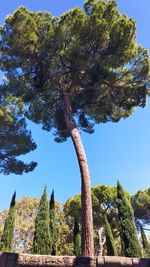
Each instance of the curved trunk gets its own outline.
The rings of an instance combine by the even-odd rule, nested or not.
[[[65,101],[65,118],[67,127],[73,142],[76,152],[80,169],[81,177],[81,192],[82,214],[82,256],[93,256],[94,254],[93,233],[93,224],[92,211],[91,190],[90,181],[90,177],[87,160],[80,134],[78,130],[72,117],[72,112],[69,95],[68,97],[67,93],[64,97]]]

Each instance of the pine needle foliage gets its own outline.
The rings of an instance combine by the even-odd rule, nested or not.
[[[117,198],[118,216],[120,228],[120,234],[122,249],[122,255],[128,257],[141,257],[141,247],[140,247],[137,235],[136,227],[135,226],[133,209],[129,200],[128,200],[124,190],[119,181],[117,183]]]
[[[8,94],[11,92],[15,97],[21,97],[26,107],[26,116],[34,122],[41,125],[44,130],[53,131],[56,142],[64,142],[71,136],[78,159],[82,180],[84,180],[82,190],[82,255],[90,256],[94,254],[93,241],[92,209],[91,204],[90,177],[88,169],[88,164],[82,164],[83,155],[86,163],[86,156],[83,150],[81,155],[78,143],[82,149],[82,142],[80,138],[80,129],[91,134],[94,130],[95,124],[110,122],[108,121],[117,122],[122,118],[126,118],[130,116],[137,106],[142,107],[146,106],[146,101],[149,89],[149,58],[147,50],[136,43],[136,28],[135,21],[125,15],[120,14],[115,0],[86,0],[83,9],[76,7],[66,12],[59,17],[55,17],[47,12],[33,12],[24,7],[19,7],[14,13],[7,17],[3,27],[0,30],[0,43],[1,63],[3,71],[5,71],[7,80],[5,89]]]
[[[46,131],[54,130],[55,141],[62,142],[66,140],[70,135],[65,122],[65,106],[64,95],[67,93],[70,99],[72,111],[72,116],[76,123],[76,126],[86,132],[93,133],[95,124],[104,123],[110,121],[117,122],[122,118],[126,118],[130,116],[136,106],[144,107],[146,104],[146,99],[149,87],[149,59],[147,50],[136,43],[136,25],[134,20],[125,15],[120,13],[117,7],[117,2],[113,0],[106,1],[102,0],[86,0],[83,9],[76,7],[66,12],[59,17],[55,17],[47,12],[33,12],[22,6],[18,8],[15,12],[7,17],[5,23],[0,32],[0,39],[1,65],[6,74],[6,82],[5,91],[23,99],[29,108],[26,112],[27,117],[36,123],[41,124]]]
[[[38,209],[37,216],[35,222],[35,230],[33,243],[32,252],[33,254],[48,255],[51,253],[50,233],[49,224],[49,207],[47,198],[47,194],[46,185],[43,192],[43,193],[41,197]]]
[[[12,243],[14,231],[15,223],[15,206],[16,192],[14,192],[14,193],[11,200],[9,211],[7,217],[5,221],[4,228],[0,244],[1,249],[5,251],[11,251],[12,249]]]
[[[0,172],[7,175],[11,173],[20,174],[24,172],[30,172],[38,165],[34,162],[27,164],[17,158],[18,156],[23,155],[35,149],[37,145],[33,141],[31,136],[31,132],[27,129],[27,125],[24,117],[23,116],[22,104],[21,100],[10,95],[6,97],[3,93],[5,88],[2,89],[0,85]]]

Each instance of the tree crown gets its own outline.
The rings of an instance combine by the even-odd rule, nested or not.
[[[149,71],[149,61],[147,51],[136,43],[136,29],[135,22],[130,18],[125,15],[121,15],[118,11],[116,1],[92,0],[85,1],[84,10],[78,7],[68,11],[60,17],[54,17],[47,12],[32,12],[24,7],[20,7],[11,15],[7,17],[4,27],[1,30],[1,44],[0,44],[2,67],[7,73],[7,86],[12,93],[17,96],[21,96],[26,104],[28,104],[27,116],[35,122],[42,124],[43,129],[48,130],[55,129],[54,133],[58,142],[66,140],[69,135],[65,122],[65,104],[64,97],[67,93],[70,99],[72,116],[78,127],[87,132],[92,133],[94,125],[97,123],[112,121],[117,122],[119,119],[128,117],[133,111],[136,106],[144,107],[146,103],[146,96],[148,91]]]

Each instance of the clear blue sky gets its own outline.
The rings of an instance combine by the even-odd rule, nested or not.
[[[103,124],[96,126],[94,135],[82,134],[82,137],[87,154],[90,169],[92,185],[102,184],[115,185],[118,178],[125,189],[132,193],[139,189],[143,189],[150,186],[150,108],[148,104],[145,109],[139,109],[129,118],[118,123],[111,123]],[[13,175],[5,176],[0,174],[0,209],[8,207],[12,194],[16,189],[18,200],[25,195],[39,198],[46,183],[49,195],[54,188],[56,199],[62,202],[69,197],[80,192],[80,176],[76,158],[71,140],[61,144],[54,143],[52,134],[39,129],[41,127],[29,122],[29,127],[32,131],[34,140],[36,141],[38,146],[37,150],[21,158],[27,161],[33,160],[38,162],[38,167],[31,173],[25,174],[21,176]],[[43,10],[48,10],[54,15],[59,15],[68,9],[78,6],[83,6],[83,1],[78,0],[13,0],[0,1],[0,23],[3,24],[6,16],[15,10],[18,6],[23,5],[34,11]],[[149,32],[150,18],[149,12],[150,8],[150,0],[119,0],[118,3],[120,11],[127,14],[136,20],[137,24],[137,42],[150,50],[150,36]]]

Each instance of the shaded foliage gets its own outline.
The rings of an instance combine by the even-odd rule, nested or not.
[[[81,255],[81,236],[80,232],[79,225],[77,217],[75,217],[74,220],[74,224],[73,235],[74,251],[74,255],[79,256]]]
[[[143,228],[141,227],[140,226],[141,234],[141,238],[143,249],[143,253],[145,257],[150,257],[150,243],[148,241]]]
[[[106,241],[107,255],[110,256],[115,256],[117,255],[116,251],[115,244],[111,228],[106,216],[105,214],[104,221],[105,231]]]
[[[8,174],[13,173],[17,174],[21,174],[24,172],[29,172],[33,170],[37,165],[34,161],[29,164],[26,164],[21,160],[18,159],[19,156],[27,153],[35,149],[37,145],[33,141],[31,137],[31,132],[27,130],[27,125],[25,120],[23,116],[22,105],[20,100],[10,95],[6,97],[2,94],[2,88],[0,88],[0,173]]]
[[[51,250],[51,255],[57,255],[57,249],[58,233],[58,225],[56,216],[55,207],[54,192],[53,190],[51,196],[49,206],[50,224],[50,234]]]
[[[120,233],[122,249],[122,255],[128,257],[139,257],[140,259],[141,255],[142,257],[141,250],[138,239],[135,225],[134,220],[134,213],[130,203],[126,196],[124,191],[121,185],[118,180],[117,185],[117,198],[118,216],[120,231]]]
[[[135,193],[132,197],[131,201],[134,211],[135,218],[137,226],[143,225],[141,226],[143,226],[147,224],[150,224],[150,188],[149,188],[142,191],[140,190]]]

